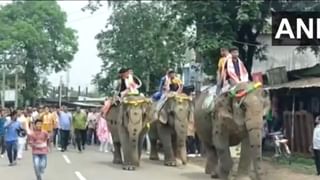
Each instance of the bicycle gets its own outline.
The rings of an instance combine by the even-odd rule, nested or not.
[[[279,131],[277,132],[269,133],[268,136],[272,137],[273,142],[275,150],[274,158],[278,161],[281,159],[285,159],[287,162],[288,160],[289,166],[292,162],[292,154],[290,149],[288,145],[288,139],[286,139],[284,135]]]

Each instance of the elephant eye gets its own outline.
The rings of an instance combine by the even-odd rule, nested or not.
[[[245,102],[243,102],[240,104],[240,108],[243,110],[246,110],[246,107]]]

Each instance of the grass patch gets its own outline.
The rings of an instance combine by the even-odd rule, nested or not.
[[[289,162],[287,160],[281,159],[278,161],[272,158],[267,156],[263,157],[263,160],[268,161],[273,164],[276,165],[278,165],[289,169],[295,172],[307,174],[315,174],[316,172],[313,159],[309,158],[302,157],[298,155],[294,155],[292,158],[292,162],[290,165]]]

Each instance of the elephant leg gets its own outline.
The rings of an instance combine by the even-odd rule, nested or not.
[[[164,165],[169,166],[175,166],[177,165],[175,156],[174,155],[172,143],[172,133],[170,127],[162,124],[159,124],[158,128],[159,136],[161,142],[163,146],[164,156]]]
[[[157,144],[158,140],[159,136],[158,137],[157,126],[158,124],[155,122],[154,122],[150,125],[150,129],[148,133],[149,133],[150,144],[151,146],[150,150],[150,154],[149,159],[152,160],[159,160],[160,158],[159,159],[158,148],[159,150],[158,146],[158,142]]]
[[[115,142],[113,143],[114,145],[113,159],[113,163],[116,164],[122,164],[122,159],[121,150],[121,146],[120,142]]]
[[[207,160],[205,169],[205,173],[207,174],[211,174],[211,177],[214,178],[218,178],[218,174],[216,173],[216,169],[218,165],[218,158],[217,153],[215,148],[206,144],[204,144],[204,147],[206,152]]]
[[[142,153],[144,140],[146,139],[146,134],[144,130],[139,136],[138,149],[138,161],[134,164],[139,167],[140,166],[140,162]]]
[[[186,165],[187,163],[187,155],[186,140],[177,139],[174,141],[173,148],[175,149],[174,153],[175,151],[175,157],[177,157],[181,160],[183,165]]]
[[[261,129],[251,129],[253,130],[249,131],[249,143],[248,148],[250,148],[250,152],[252,160],[254,172],[255,178],[256,180],[260,180],[262,179],[263,171],[261,166],[262,160],[261,141],[262,141],[261,136]]]
[[[132,171],[136,169],[136,165],[134,163],[133,159],[133,155],[135,151],[136,148],[137,150],[137,147],[133,147],[131,146],[132,144],[131,140],[129,139],[129,135],[125,128],[123,127],[119,127],[119,134],[121,142],[123,154],[123,160],[124,158],[123,165],[123,170],[125,170]],[[138,155],[138,152],[137,153]]]
[[[152,139],[150,138],[151,147],[150,154],[150,155],[149,159],[152,160],[157,160],[161,159],[159,157],[157,143],[157,139]]]
[[[217,154],[219,158],[219,161],[218,166],[216,171],[218,175],[219,178],[223,180],[228,180],[229,175],[233,165],[233,159],[232,161],[230,150],[228,146],[227,148],[223,149],[217,149]]]
[[[250,146],[249,139],[247,136],[246,138],[242,140],[241,145],[241,150],[240,159],[238,167],[238,174],[237,172],[238,179],[249,178],[249,173],[251,162],[251,157]]]

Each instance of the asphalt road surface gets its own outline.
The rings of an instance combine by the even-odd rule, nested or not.
[[[82,153],[79,153],[71,148],[69,151],[63,153],[55,150],[48,155],[48,165],[43,178],[45,180],[109,180],[107,179],[116,180],[128,180],[132,179],[145,180],[195,180],[193,179],[202,180],[208,180],[211,178],[204,174],[203,168],[190,164],[185,166],[171,167],[166,167],[162,165],[162,161],[149,161],[145,155],[142,160],[141,167],[134,171],[123,171],[120,165],[116,165],[112,164],[112,153],[102,153],[97,151],[98,147],[90,147]],[[24,152],[24,158],[18,162],[18,166],[9,167],[8,164],[7,157],[0,159],[0,180],[36,180],[34,173],[32,161],[31,150]]]

